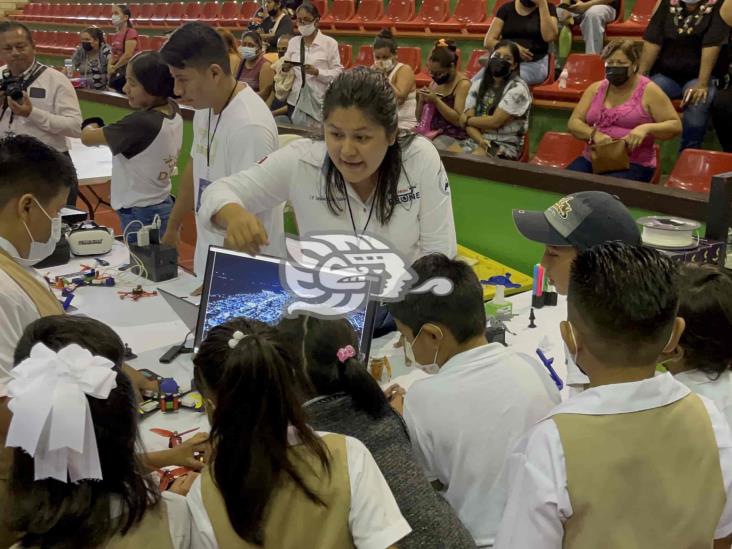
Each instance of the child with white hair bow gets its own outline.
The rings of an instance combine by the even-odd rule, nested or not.
[[[52,547],[57,548],[127,547],[142,546],[179,549],[190,547],[190,519],[184,498],[174,493],[161,494],[153,477],[148,474],[136,451],[138,415],[133,387],[128,377],[120,371],[124,348],[122,342],[111,328],[93,319],[83,317],[49,316],[30,324],[16,347],[15,363],[8,389],[13,416],[6,437],[6,446],[12,449],[13,463],[5,497],[9,499],[4,516],[18,541],[14,548]]]

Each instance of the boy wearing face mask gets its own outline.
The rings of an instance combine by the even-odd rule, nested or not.
[[[684,329],[684,320],[677,316],[679,297],[677,264],[654,249],[611,242],[580,253],[572,267],[569,289],[567,321],[562,323],[562,335],[572,355],[591,379],[591,388],[557,407],[519,441],[506,463],[510,494],[495,547],[515,548],[664,547],[730,547],[732,528],[732,440],[727,422],[711,401],[696,395],[669,374],[654,376],[659,356],[675,348]]]
[[[524,432],[559,403],[559,394],[550,379],[533,358],[515,353],[498,343],[488,344],[484,335],[486,324],[481,283],[469,265],[440,254],[432,254],[419,259],[412,267],[417,276],[415,287],[432,278],[443,277],[452,281],[453,289],[449,296],[438,296],[431,293],[409,293],[403,301],[389,304],[388,308],[404,338],[405,353],[412,362],[432,375],[413,384],[404,401],[404,416],[417,460],[423,467],[428,478],[452,506],[479,546],[492,545],[502,510],[502,493],[496,489],[496,482],[506,454]]]

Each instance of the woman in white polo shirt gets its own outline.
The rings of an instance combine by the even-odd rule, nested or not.
[[[400,135],[398,131],[397,104],[393,88],[382,74],[361,66],[339,75],[325,94],[323,111],[325,140],[300,139],[273,153],[251,168],[213,183],[203,194],[199,218],[208,230],[226,230],[226,246],[256,254],[267,241],[267,234],[255,214],[288,200],[294,209],[301,237],[313,233],[368,234],[391,245],[409,264],[422,255],[438,251],[452,258],[456,253],[456,238],[448,179],[437,150],[423,137]]]
[[[127,66],[126,83],[124,89],[131,107],[137,110],[116,123],[100,128],[93,123],[82,130],[82,141],[87,145],[108,145],[113,153],[111,192],[111,205],[119,215],[124,233],[133,232],[140,228],[135,221],[149,226],[157,215],[161,221],[160,234],[164,234],[173,204],[171,196],[171,175],[177,163],[183,136],[183,122],[177,104],[172,100],[174,81],[159,52],[144,52],[135,56]]]

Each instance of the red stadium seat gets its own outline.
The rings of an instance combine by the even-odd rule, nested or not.
[[[220,14],[218,20],[219,25],[227,27],[233,27],[237,25],[239,13],[241,9],[241,5],[234,1],[227,1],[222,4]]]
[[[432,23],[446,22],[449,17],[449,4],[447,0],[425,0],[422,4],[418,15],[413,20],[409,21],[396,22],[394,27],[398,30],[407,31],[424,31],[431,27]]]
[[[43,4],[37,3],[32,3],[25,6],[20,14],[9,14],[7,17],[14,20],[33,22],[36,15],[38,15],[40,9]]]
[[[522,149],[520,157],[516,161],[526,163],[529,161],[529,157],[530,137],[528,130],[524,137]]]
[[[350,68],[352,64],[352,46],[349,44],[340,44],[338,45],[341,63],[344,68]]]
[[[112,26],[113,5],[107,4],[101,6],[101,9],[97,16],[96,23],[97,25]]]
[[[56,18],[60,15],[62,6],[61,4],[52,4],[49,9],[39,21],[46,22],[55,22]]]
[[[65,23],[69,23],[73,24],[78,22],[78,18],[82,13],[85,7],[81,4],[71,4],[68,9],[65,16]]]
[[[399,62],[409,65],[414,70],[415,75],[421,73],[421,63],[422,51],[420,47],[397,47],[397,58]]]
[[[181,17],[181,23],[184,23],[196,21],[200,21],[202,16],[203,7],[201,3],[196,2],[192,2],[185,5],[184,11]]]
[[[166,39],[164,36],[150,36],[150,49],[153,51],[159,51],[162,47]]]
[[[374,63],[374,53],[372,45],[362,45],[359,50],[358,55],[353,63],[353,66],[364,66],[371,67]]]
[[[645,31],[653,13],[657,0],[636,0],[630,16],[628,20],[609,23],[606,28],[606,36],[629,36],[638,37],[642,36]]]
[[[697,192],[708,193],[710,189],[712,176],[732,171],[732,153],[694,149],[685,149],[677,160],[666,184],[668,187]]]
[[[338,29],[355,30],[359,30],[367,22],[378,21],[382,19],[384,15],[384,5],[382,0],[361,0],[358,5],[356,15],[348,21],[343,21],[338,24]]]
[[[142,51],[149,51],[153,49],[151,46],[150,41],[150,36],[140,34],[138,37],[138,46],[141,52]]]
[[[338,24],[348,21],[354,17],[355,13],[355,4],[354,0],[334,0],[330,12],[321,18],[320,23],[320,29],[337,29],[342,28]]]
[[[56,24],[63,22],[66,18],[66,14],[69,8],[69,4],[64,3],[62,4],[58,4],[54,7],[56,8],[53,12],[49,19],[49,22],[58,23]]]
[[[656,160],[656,167],[652,178],[650,182],[652,184],[657,185],[660,183],[661,171],[662,166],[660,146],[656,143],[654,143],[654,152]]]
[[[170,27],[176,27],[180,25],[183,21],[183,16],[186,9],[187,4],[180,2],[169,4],[169,10],[167,15],[165,19],[165,26]]]
[[[164,26],[166,23],[166,19],[169,13],[170,5],[166,3],[157,3],[154,8],[153,13],[150,19],[150,24],[154,26]]]
[[[399,23],[415,19],[415,4],[414,0],[391,0],[384,15],[380,20],[374,21],[364,21],[362,26],[366,30],[379,30],[385,27],[391,27]]]
[[[211,25],[215,25],[218,24],[221,12],[221,5],[217,2],[206,2],[203,6],[202,13],[200,19],[201,22]]]
[[[466,29],[467,28],[468,33],[471,33],[485,35],[489,28],[493,17],[486,16],[486,9],[488,2],[486,4],[481,6],[481,19],[474,21],[468,22]]]
[[[565,168],[579,156],[583,153],[585,143],[577,139],[568,133],[551,131],[545,133],[540,141],[535,155],[529,162],[536,165],[559,168]]]
[[[137,10],[137,15],[134,20],[134,24],[141,26],[147,26],[151,24],[150,22],[153,15],[154,10],[156,4],[150,3],[140,4]]]
[[[240,27],[246,27],[260,8],[260,5],[255,1],[246,1],[241,4],[241,8],[235,26]]]
[[[567,81],[566,88],[560,88],[558,80],[550,84],[537,86],[533,88],[534,99],[540,99],[562,101],[578,101],[584,91],[591,83],[604,79],[604,63],[599,55],[587,54],[570,54],[566,62],[565,67],[569,73]]]
[[[467,27],[470,24],[482,25],[486,18],[486,3],[482,0],[458,0],[453,16],[442,22],[432,22],[429,26],[430,30],[435,33],[459,32]]]
[[[471,54],[466,67],[465,72],[467,77],[471,78],[480,71],[482,67],[479,61],[481,58],[489,53],[488,50],[482,49],[474,49]]]
[[[327,0],[310,0],[310,4],[311,3],[317,8],[321,18],[328,14],[328,4]]]

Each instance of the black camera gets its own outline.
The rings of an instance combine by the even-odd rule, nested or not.
[[[24,82],[22,77],[13,77],[8,71],[4,71],[2,75],[2,80],[0,80],[0,92],[4,92],[5,95],[17,102],[22,101],[25,87]]]

